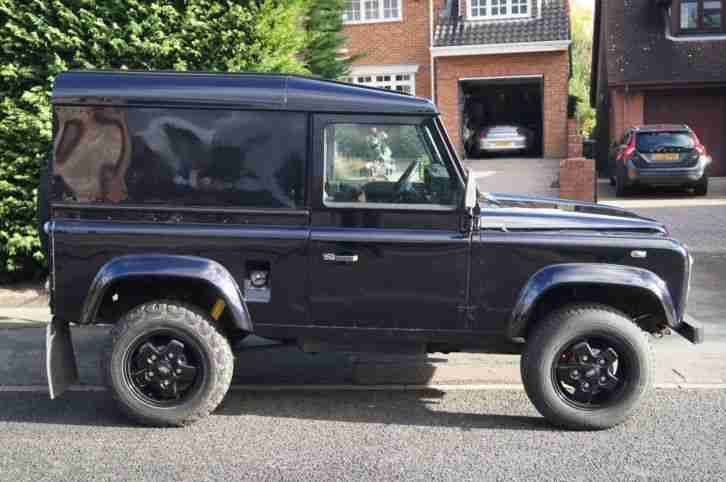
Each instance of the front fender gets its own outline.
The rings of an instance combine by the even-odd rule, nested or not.
[[[215,261],[205,258],[189,256],[163,255],[130,255],[113,259],[102,267],[94,278],[85,300],[81,314],[80,324],[90,324],[94,322],[105,294],[109,287],[118,280],[139,277],[152,277],[200,280],[205,282],[215,289],[224,300],[237,327],[242,330],[251,333],[253,328],[250,315],[238,285],[227,269]]]
[[[514,309],[511,315],[508,330],[509,338],[519,338],[524,336],[533,311],[539,299],[549,290],[559,286],[584,284],[617,287],[630,287],[645,290],[657,299],[663,309],[668,325],[673,328],[678,328],[680,321],[671,295],[666,283],[653,272],[640,268],[620,265],[589,263],[569,263],[548,266],[535,273],[528,281],[521,291]]]

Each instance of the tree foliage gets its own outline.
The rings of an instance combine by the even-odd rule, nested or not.
[[[595,112],[589,104],[592,50],[593,40],[593,5],[573,5],[571,22],[572,26],[572,52],[573,74],[570,84],[570,94],[579,98],[577,117],[584,136],[589,137],[595,125],[596,119]]]
[[[58,73],[71,68],[90,69],[115,68],[308,73],[312,70],[328,77],[338,68],[316,52],[317,45],[335,49],[336,41],[330,33],[318,35],[305,30],[310,5],[328,3],[321,0],[44,0],[0,0],[0,144],[0,277],[5,279],[31,275],[42,270],[44,262],[35,222],[35,209],[40,166],[50,157],[52,140],[50,99],[52,82]],[[325,15],[326,23],[331,21],[331,13]],[[306,64],[303,52],[307,52],[309,68]]]
[[[347,40],[342,32],[344,27],[342,15],[346,2],[345,0],[309,0],[309,11],[307,23],[309,38],[305,54],[306,65],[313,74],[330,79],[339,79],[348,75],[352,63],[357,57],[353,56],[347,57],[341,56],[339,52]]]

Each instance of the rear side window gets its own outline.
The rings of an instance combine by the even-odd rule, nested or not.
[[[687,151],[695,148],[695,143],[691,134],[687,132],[645,132],[637,134],[636,145],[638,151],[648,153],[662,151]]]
[[[299,113],[200,109],[99,107],[57,107],[55,113],[57,128],[54,149],[54,199],[66,201],[163,205],[277,208],[294,208],[302,205],[306,156],[307,116]]]

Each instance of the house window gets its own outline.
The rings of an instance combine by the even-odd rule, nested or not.
[[[415,74],[409,73],[402,73],[394,74],[384,73],[386,74],[368,75],[362,75],[349,77],[343,80],[350,83],[392,90],[409,94],[415,95]]]
[[[401,20],[401,0],[348,0],[343,15],[343,19],[345,23],[363,23]]]
[[[721,32],[726,31],[726,22],[724,19],[724,8],[725,0],[680,0],[678,4],[678,26],[681,31],[690,32]]]
[[[530,0],[470,0],[470,17],[474,19],[495,19],[510,18],[527,17],[531,15],[530,6]]]

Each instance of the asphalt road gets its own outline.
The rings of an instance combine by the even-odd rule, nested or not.
[[[74,393],[61,401],[50,402],[43,395],[0,392],[0,479],[5,480],[388,480],[723,480],[726,469],[726,440],[723,436],[726,411],[726,391],[712,390],[696,391],[656,390],[633,419],[618,427],[604,432],[569,432],[553,429],[538,416],[522,391],[388,392],[232,392],[217,414],[194,426],[182,429],[149,429],[130,426],[119,416],[105,393]]]

